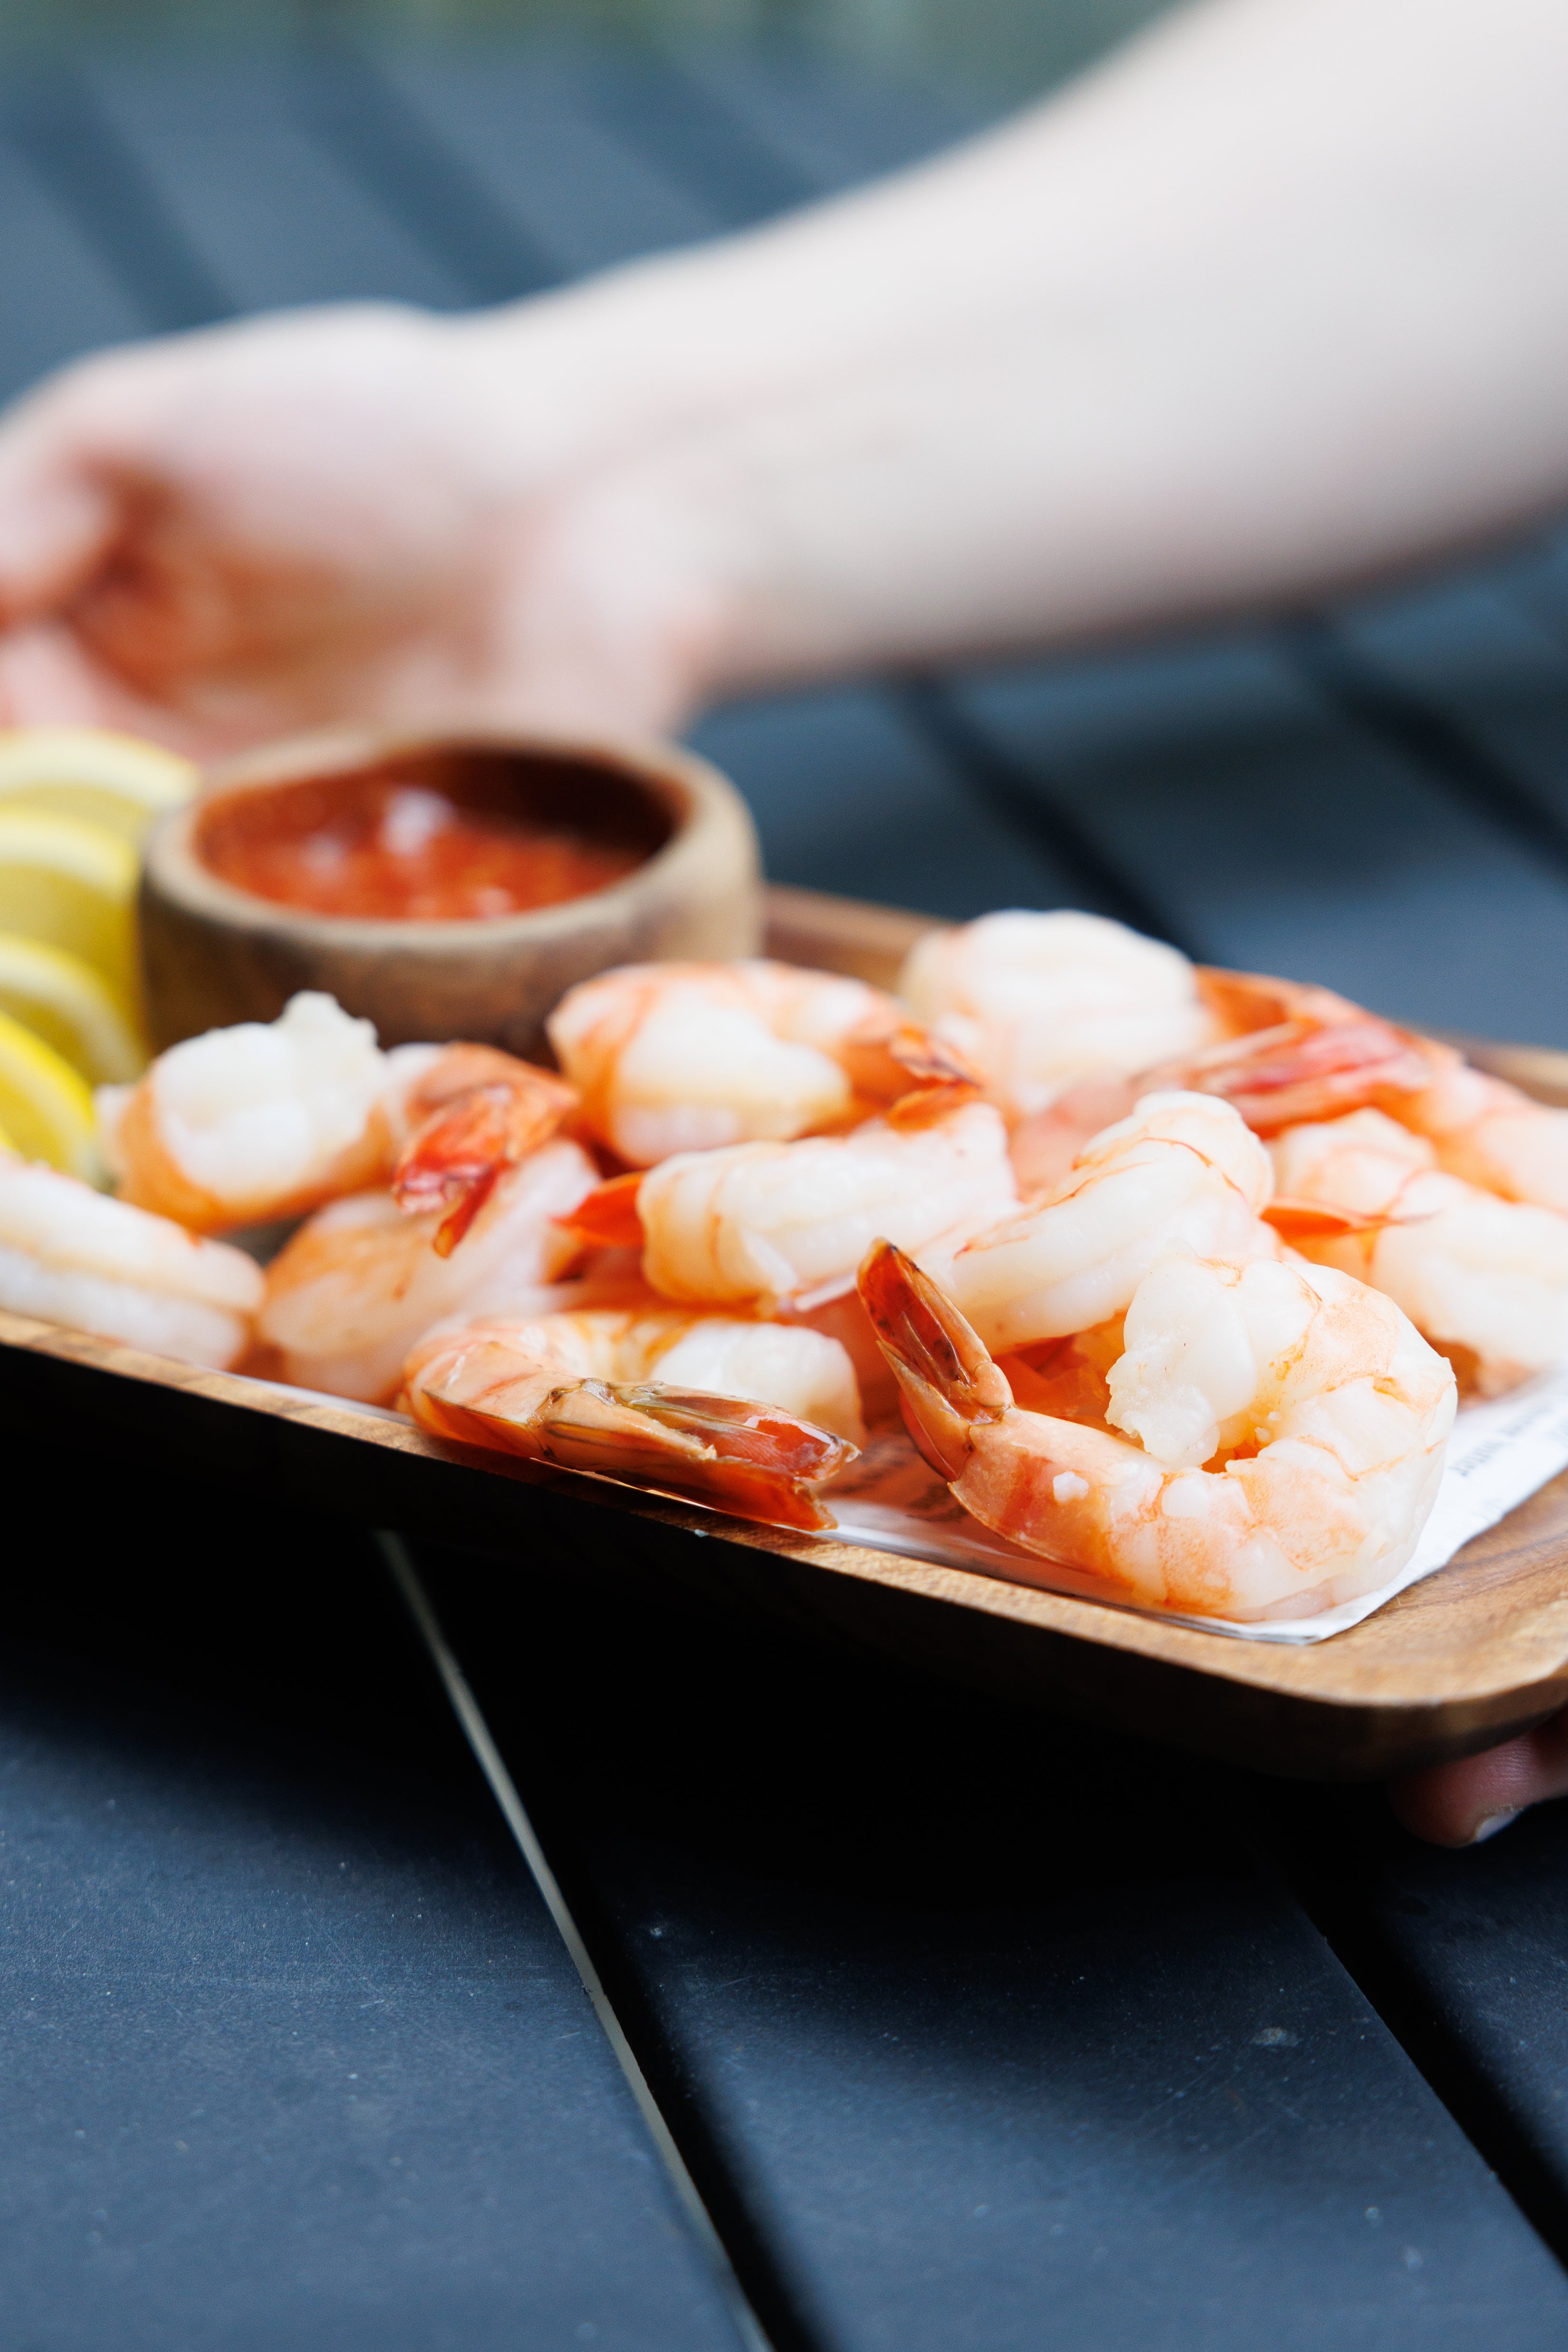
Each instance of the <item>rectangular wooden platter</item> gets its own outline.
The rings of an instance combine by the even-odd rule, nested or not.
[[[1352,1629],[1307,1648],[1249,1643],[892,1553],[749,1525],[598,1480],[434,1442],[400,1419],[240,1375],[203,1371],[75,1331],[0,1313],[0,1393],[13,1465],[25,1464],[28,1428],[79,1432],[85,1465],[134,1459],[142,1495],[196,1466],[242,1509],[251,1493],[478,1551],[523,1574],[546,1556],[609,1578],[667,1579],[673,1593],[812,1621],[826,1637],[890,1651],[922,1668],[1033,1698],[1061,1711],[1294,1777],[1367,1780],[1470,1751],[1535,1723],[1568,1701],[1568,1474],[1549,1485],[1440,1571]],[[769,946],[779,956],[889,984],[927,919],[794,889],[771,893]],[[1474,1056],[1547,1099],[1568,1105],[1568,1055],[1472,1044]],[[155,1574],[156,1526],[127,1526],[127,1554]],[[42,1553],[16,1550],[14,1572],[36,1573]],[[221,1576],[221,1528],[215,1529],[214,1571]]]

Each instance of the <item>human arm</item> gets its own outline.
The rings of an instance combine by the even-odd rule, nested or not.
[[[459,321],[389,311],[310,314],[106,356],[47,385],[0,433],[0,688],[14,711],[110,715],[205,749],[343,712],[418,719],[449,711],[626,726],[667,725],[718,693],[886,664],[965,657],[1299,600],[1504,530],[1568,498],[1568,158],[1557,120],[1568,18],[1539,0],[1222,0],[1169,21],[1050,104],[932,164],[747,236],[615,273],[563,295]]]

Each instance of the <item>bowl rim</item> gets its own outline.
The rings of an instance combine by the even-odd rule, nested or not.
[[[498,950],[521,941],[541,941],[616,919],[643,896],[663,892],[676,869],[696,854],[703,833],[738,815],[750,827],[750,811],[730,780],[700,755],[665,738],[456,721],[448,726],[353,726],[310,730],[229,757],[204,771],[196,793],[158,820],[144,845],[143,882],[204,917],[248,930],[326,939],[343,950]],[[252,893],[216,874],[195,852],[195,828],[206,810],[219,800],[376,764],[408,752],[466,749],[552,752],[614,768],[650,793],[674,820],[668,839],[627,874],[591,892],[502,916],[434,919],[330,915]]]

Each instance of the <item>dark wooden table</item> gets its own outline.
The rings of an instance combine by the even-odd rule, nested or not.
[[[7,2351],[421,2352],[576,2347],[696,2352],[767,2338],[795,2352],[1254,2347],[1514,2352],[1563,2342],[1568,2309],[1568,1813],[1551,1808],[1476,1853],[1425,1852],[1391,1829],[1377,1792],[1296,1790],[1097,1735],[864,1658],[769,1608],[764,1583],[732,1611],[649,1583],[632,1557],[412,1563],[461,1667],[554,1874],[546,1907],[384,1559],[366,1534],[290,1520],[203,1475],[154,1486],[101,1430],[68,1429],[53,1459],[12,1447],[0,1713],[0,2338]],[[716,713],[696,733],[751,797],[774,877],[962,916],[1001,903],[1086,904],[1147,924],[1215,960],[1310,973],[1397,1015],[1553,1044],[1568,1033],[1568,545],[1548,535],[1481,571],[1300,625],[1002,674],[858,688]],[[0,104],[0,373],[8,391],[89,345],[265,306],[359,294],[460,308],[759,216],[932,147],[957,121],[933,101],[791,58],[533,52],[124,58],[8,75]]]

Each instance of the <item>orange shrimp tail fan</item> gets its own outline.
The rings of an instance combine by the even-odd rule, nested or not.
[[[914,1092],[957,1089],[978,1092],[984,1085],[983,1074],[956,1048],[917,1024],[890,1011],[871,1015],[843,1041],[837,1052],[858,1100],[874,1105],[892,1105]]]
[[[448,1257],[471,1226],[505,1169],[523,1161],[552,1137],[576,1097],[550,1076],[516,1066],[522,1077],[511,1076],[474,1087],[431,1113],[402,1150],[394,1171],[392,1189],[400,1207],[410,1214],[444,1212],[433,1244],[438,1256]]]
[[[1141,1089],[1171,1084],[1228,1100],[1254,1131],[1267,1137],[1293,1125],[1323,1121],[1374,1104],[1384,1097],[1418,1092],[1432,1083],[1432,1061],[1415,1040],[1373,1015],[1357,1013],[1355,1017],[1326,1023],[1294,1018],[1213,1047],[1186,1062],[1143,1074]]]
[[[923,1456],[945,1480],[958,1476],[970,1450],[970,1432],[975,1424],[1000,1420],[1015,1403],[1008,1382],[975,1332],[944,1292],[907,1255],[887,1241],[875,1243],[859,1269],[858,1290],[883,1353],[898,1379],[905,1421]]]
[[[1363,1007],[1321,985],[1223,968],[1197,965],[1194,973],[1202,999],[1233,1037],[1270,1028],[1293,1020],[1321,1025],[1365,1017]]]
[[[957,1081],[919,1087],[906,1093],[891,1104],[885,1114],[888,1125],[900,1132],[911,1132],[940,1123],[963,1104],[978,1098],[979,1089],[964,1082]]]
[[[460,1402],[412,1382],[408,1398],[417,1419],[436,1434],[502,1450],[687,1499],[751,1520],[814,1533],[837,1524],[815,1491],[858,1454],[855,1445],[774,1406],[646,1384],[625,1388],[584,1379],[563,1383],[540,1397],[537,1388],[519,1398],[520,1411]]]
[[[611,1391],[617,1407],[655,1425],[646,1479],[742,1517],[808,1530],[832,1528],[836,1523],[815,1492],[858,1456],[856,1445],[777,1406],[700,1391],[684,1391],[649,1383]],[[668,1450],[672,1438],[681,1446],[679,1458]]]
[[[586,1247],[642,1249],[646,1238],[637,1202],[643,1171],[634,1171],[604,1182],[555,1222],[576,1237]]]
[[[1403,1216],[1391,1211],[1379,1213],[1363,1213],[1328,1204],[1280,1196],[1271,1201],[1259,1214],[1287,1243],[1331,1239],[1350,1235],[1378,1233],[1390,1227],[1420,1223],[1430,1221],[1426,1215]]]

